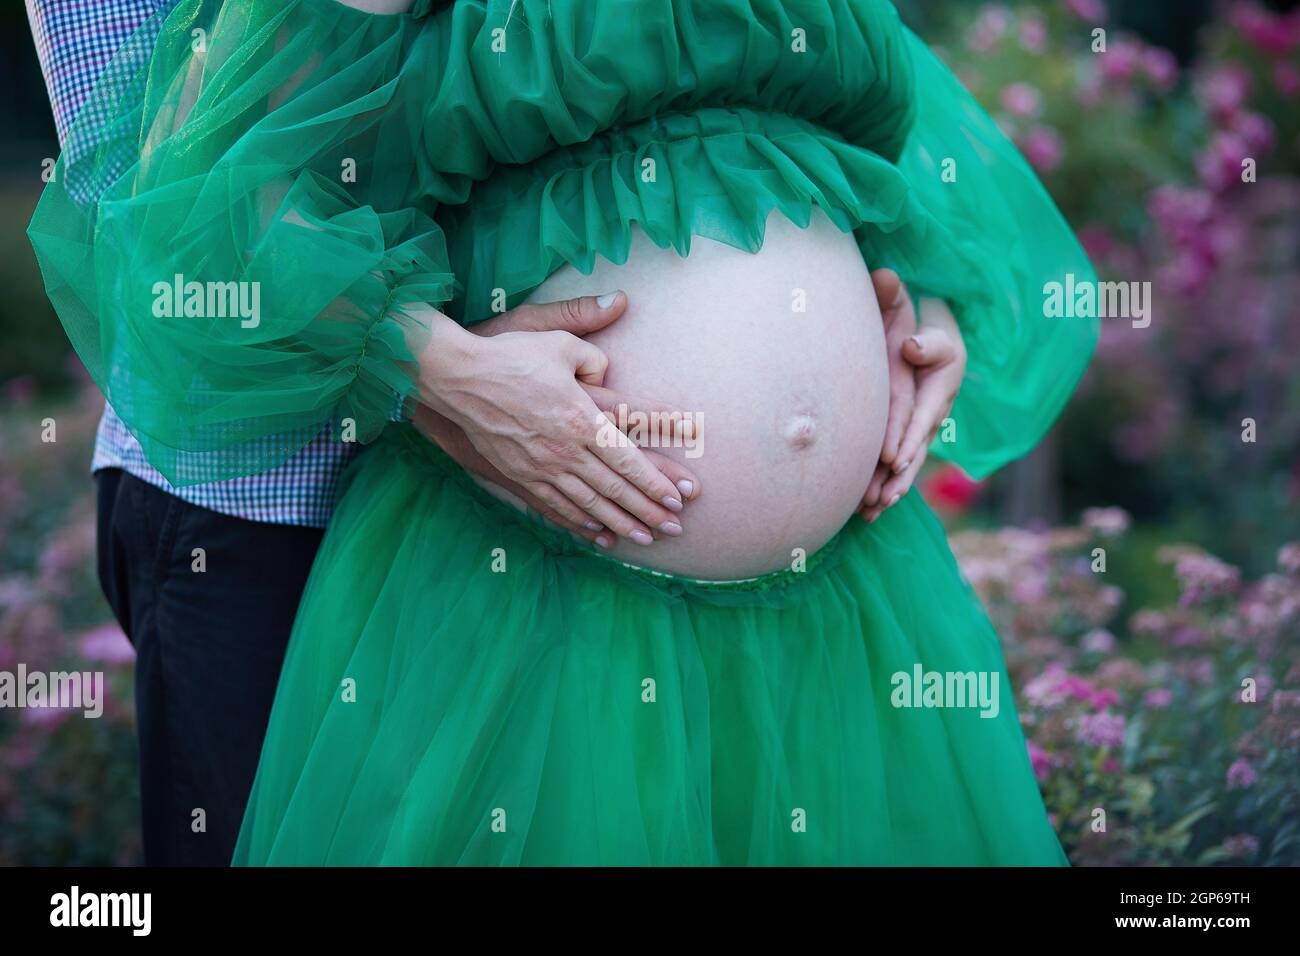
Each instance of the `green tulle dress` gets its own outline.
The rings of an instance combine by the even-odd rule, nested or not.
[[[631,223],[685,255],[695,235],[756,251],[772,211],[805,226],[815,205],[856,238],[869,267],[893,266],[915,293],[950,301],[969,347],[968,377],[953,412],[958,438],[932,450],[981,476],[1031,448],[1061,409],[1092,353],[1094,322],[1043,318],[1043,283],[1095,278],[1072,234],[1021,157],[938,59],[878,0],[464,0],[437,14],[370,16],[325,0],[189,0],[127,44],[83,113],[30,229],[52,299],[87,367],[163,473],[180,484],[246,474],[284,461],[322,428],[352,427],[373,446],[352,469],[303,599],[235,859],[240,864],[1057,864],[1065,862],[1032,774],[996,634],[956,565],[937,521],[914,492],[870,526],[855,518],[802,569],[735,584],[703,583],[631,569],[496,501],[392,413],[413,391],[411,354],[426,340],[414,303],[433,302],[464,323],[487,318],[495,289],[516,305],[558,267],[626,257]],[[259,282],[262,314],[255,328],[222,316],[157,317],[154,282],[184,280]],[[999,708],[905,706],[895,674],[989,675]]]

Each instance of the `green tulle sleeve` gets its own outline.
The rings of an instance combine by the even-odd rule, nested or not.
[[[1076,283],[1096,282],[1096,273],[1073,232],[1024,158],[939,58],[911,32],[904,31],[915,77],[915,119],[897,165],[932,224],[930,247],[946,249],[945,256],[898,255],[885,236],[878,243],[881,262],[895,265],[912,293],[945,299],[956,314],[968,352],[968,370],[952,413],[952,434],[939,433],[931,452],[958,464],[975,477],[982,477],[1030,450],[1050,428],[1077,384],[1092,355],[1098,333],[1097,318],[1046,318],[1044,285],[1074,276]]]
[[[335,2],[231,3],[186,0],[170,16],[149,21],[118,53],[79,115],[29,229],[50,297],[82,361],[155,466],[174,484],[184,485],[258,472],[286,460],[327,425],[340,440],[375,438],[414,387],[412,360],[428,339],[430,308],[448,299],[453,289],[441,227],[408,200],[415,175],[401,102],[399,76],[420,21],[401,16],[367,16]]]

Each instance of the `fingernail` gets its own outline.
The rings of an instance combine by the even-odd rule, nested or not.
[[[693,491],[693,482],[683,479],[676,482],[676,485],[678,489],[685,498],[689,498]]]
[[[683,530],[681,525],[672,521],[665,521],[658,528],[663,532],[671,536],[677,536],[681,534]]]
[[[603,527],[600,523],[589,520],[584,523],[584,527],[589,530],[594,531],[601,531]]]
[[[891,507],[899,501],[901,497],[901,493],[896,493],[890,500],[888,506]]]
[[[914,335],[914,336],[909,337],[909,341],[912,343],[916,350],[920,351],[924,351],[924,347],[918,337]]]
[[[910,459],[901,463],[895,463],[892,470],[896,473],[901,473],[906,470],[910,463]]]
[[[595,543],[600,547],[606,549],[610,548],[612,545],[612,541],[609,536],[603,534],[597,536],[595,539]]]
[[[602,309],[610,308],[616,301],[618,296],[618,291],[604,294],[597,298],[597,305]]]
[[[871,515],[867,520],[867,524],[873,524],[879,517],[879,512],[878,512]]]
[[[683,510],[683,505],[682,501],[671,496],[666,496],[661,499],[662,504],[671,511],[675,512],[679,512]]]
[[[648,546],[653,543],[653,537],[647,532],[639,529],[631,532],[629,536],[632,540],[641,545]]]

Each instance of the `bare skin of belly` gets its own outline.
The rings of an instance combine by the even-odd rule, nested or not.
[[[694,447],[651,447],[689,467],[701,480],[701,495],[680,515],[684,531],[680,537],[660,536],[647,548],[620,539],[610,553],[631,564],[704,580],[741,580],[789,567],[822,547],[854,514],[880,455],[888,407],[888,374],[881,317],[867,268],[851,236],[840,231],[818,210],[805,230],[776,213],[770,217],[762,250],[751,254],[708,239],[694,239],[688,258],[658,247],[635,227],[630,255],[622,266],[600,259],[589,277],[566,265],[535,291],[529,301],[544,302],[623,289],[628,294],[629,308],[613,325],[588,337],[610,359],[605,385],[623,393],[668,403],[692,415],[700,430]]]

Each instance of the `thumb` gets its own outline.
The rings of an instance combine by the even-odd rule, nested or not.
[[[906,293],[901,279],[893,269],[887,268],[880,268],[870,273],[874,291],[883,313],[901,307],[906,299]]]
[[[602,386],[608,366],[608,359],[602,350],[580,338],[566,336],[567,340],[566,358],[574,365],[574,374],[580,383],[589,386]]]
[[[620,290],[600,296],[586,296],[532,306],[528,321],[530,328],[536,331],[564,331],[578,337],[582,337],[607,326],[621,316],[627,308],[627,295]]]

